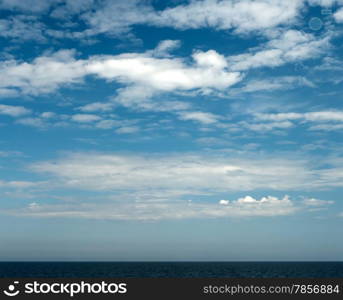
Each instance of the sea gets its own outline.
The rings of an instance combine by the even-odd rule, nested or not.
[[[12,277],[31,278],[35,277],[42,278],[75,278],[79,277],[86,278],[343,278],[343,262],[0,262],[0,278]]]

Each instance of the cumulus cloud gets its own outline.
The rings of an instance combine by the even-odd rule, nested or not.
[[[0,64],[0,69],[4,77],[0,84],[1,88],[17,88],[26,93],[36,94],[50,92],[63,85],[81,82],[86,75],[93,75],[109,81],[116,81],[130,85],[141,86],[150,91],[167,91],[211,88],[216,89],[225,89],[241,80],[239,72],[231,72],[226,69],[223,56],[212,50],[193,54],[194,64],[188,64],[185,60],[178,58],[160,58],[151,56],[151,53],[130,53],[113,56],[94,56],[86,60],[78,60],[74,58],[75,51],[69,50],[61,50],[51,55],[38,57],[30,63],[20,63],[16,61],[5,61]]]
[[[74,59],[75,50],[62,50],[50,55],[45,55],[34,59],[31,63],[27,62],[21,62],[13,60],[5,61],[0,62],[0,71],[3,75],[0,83],[0,87],[5,88],[19,90],[23,93],[36,95],[43,93],[48,93],[54,91],[62,85],[80,82],[83,76],[85,76],[84,61],[80,60],[78,61]]]
[[[129,83],[133,82],[138,85],[142,85],[157,90],[165,91],[198,89],[205,88],[212,88],[225,89],[236,83],[240,80],[240,74],[237,72],[230,72],[225,69],[225,65],[218,65],[218,61],[222,61],[225,57],[212,50],[205,52],[193,54],[194,64],[189,66],[182,60],[178,58],[156,58],[142,54],[122,54],[114,57],[106,56],[102,56],[94,57],[92,62],[87,65],[88,72],[109,80],[116,80]],[[198,59],[200,54],[203,59]]]

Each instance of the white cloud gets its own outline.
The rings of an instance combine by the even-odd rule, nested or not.
[[[50,119],[55,117],[57,115],[53,112],[44,112],[40,114],[40,118],[41,117],[44,119]]]
[[[148,55],[135,53],[131,54],[123,54],[111,57],[107,56],[102,56],[94,57],[91,63],[87,64],[87,70],[89,74],[94,74],[109,80],[117,80],[120,82],[133,83],[161,91],[186,90],[206,88],[212,88],[225,89],[241,80],[240,74],[236,72],[228,72],[224,65],[218,66],[218,61],[224,60],[223,56],[212,50],[203,53],[198,52],[193,54],[194,64],[189,66],[182,60],[178,58],[155,58]],[[201,54],[202,60],[198,59]],[[204,63],[205,59],[208,62]]]
[[[197,52],[193,54],[193,63],[188,63],[186,59],[171,57],[153,57],[151,51],[144,53],[129,53],[112,56],[92,56],[85,60],[74,59],[75,51],[69,50],[62,50],[55,53],[36,58],[30,63],[10,60],[0,63],[0,70],[3,75],[3,79],[0,83],[0,88],[19,90],[24,93],[33,95],[51,92],[64,85],[80,83],[86,75],[92,75],[110,81],[116,81],[127,86],[119,91],[117,102],[130,102],[135,94],[140,96],[138,102],[153,95],[158,92],[168,92],[198,89],[227,89],[242,79],[239,72],[231,72],[227,70],[223,56],[212,50],[205,52]],[[107,105],[98,103],[83,107],[82,110],[107,109]]]
[[[124,126],[126,127],[121,127],[116,130],[115,132],[121,134],[129,134],[138,132],[140,130],[139,127],[135,126]]]
[[[314,198],[306,198],[308,199],[304,199],[303,202],[306,206],[319,207],[325,206],[329,205],[334,204],[334,201],[321,200]]]
[[[17,41],[21,41],[34,40],[38,42],[45,42],[46,40],[43,32],[45,28],[44,24],[38,21],[36,17],[19,15],[20,16],[13,16],[6,18],[0,20],[0,37],[5,38],[13,39]]]
[[[274,38],[261,47],[256,48],[247,53],[227,57],[230,69],[238,71],[248,70],[252,68],[269,67],[276,67],[291,62],[295,62],[317,57],[328,49],[330,35],[318,39],[314,35],[296,30],[288,30],[283,32],[278,37]]]
[[[12,188],[19,189],[32,187],[37,185],[37,182],[25,181],[4,181],[0,180],[0,187],[3,188]]]
[[[184,112],[180,112],[179,115],[179,119],[188,121],[186,120],[196,121],[206,125],[211,124],[218,122],[219,116],[211,113],[194,111],[186,111]]]
[[[181,30],[205,28],[212,28],[216,30],[232,30],[237,34],[257,33],[268,35],[270,31],[276,30],[296,24],[301,14],[305,9],[305,4],[325,6],[329,0],[314,1],[298,0],[287,1],[281,0],[232,0],[228,1],[218,0],[194,0],[184,4],[170,5],[162,10],[156,10],[150,1],[129,0],[131,1],[119,0],[113,1],[107,0],[103,1],[85,0],[54,0],[38,1],[30,0],[25,1],[11,0],[0,0],[0,8],[23,12],[38,17],[39,13],[56,19],[63,22],[64,27],[61,31],[46,25],[42,27],[40,21],[30,24],[27,20],[20,26],[14,26],[20,30],[12,30],[13,34],[20,32],[24,33],[22,37],[44,38],[44,35],[56,38],[65,38],[84,39],[101,34],[133,36],[130,32],[131,28],[136,25],[143,25],[159,27],[169,27]],[[72,30],[66,30],[66,26],[71,18],[86,25],[83,32],[79,28]],[[12,31],[4,31],[10,35]],[[30,32],[30,25],[33,30]]]
[[[27,12],[39,13],[48,10],[53,3],[61,2],[58,0],[28,0],[24,1],[18,0],[0,0],[0,8],[5,9],[22,11]]]
[[[120,34],[129,31],[131,26],[141,24],[162,27],[171,27],[183,30],[187,29],[210,28],[214,28],[218,30],[224,30],[233,29],[238,33],[242,33],[262,31],[280,26],[294,23],[303,5],[303,0],[284,1],[282,0],[247,0],[239,1],[201,0],[166,8],[163,10],[157,11],[151,6],[139,1],[107,1],[104,6],[93,13],[86,14],[84,18],[91,26],[90,34],[105,33]]]
[[[30,112],[32,111],[21,106],[16,106],[0,104],[0,114],[7,115],[13,117],[18,117],[32,113]]]
[[[131,86],[117,90],[118,95],[112,99],[113,104],[118,104],[128,108],[138,110],[145,111],[168,112],[173,112],[185,110],[191,108],[190,104],[186,102],[180,101],[161,100],[163,95],[161,93],[154,90],[149,87],[143,86],[139,86],[135,85]],[[154,100],[154,97],[159,98]]]
[[[43,128],[47,126],[47,125],[44,121],[44,119],[31,117],[29,118],[22,118],[17,120],[16,123],[19,124],[29,126],[40,128]]]
[[[335,21],[338,23],[342,23],[343,21],[343,8],[341,8],[335,12],[334,15]]]
[[[339,130],[343,128],[343,111],[315,111],[313,112],[304,112],[300,113],[296,112],[276,113],[253,113],[255,121],[253,122],[249,122],[243,121],[239,123],[242,126],[251,130],[261,131],[265,130],[269,130],[286,128],[290,128],[294,126],[307,124],[309,123],[308,129],[315,131],[321,130],[326,131],[330,131]]]
[[[72,121],[80,123],[89,123],[101,120],[101,117],[98,116],[93,114],[76,114],[71,117],[71,119]]]
[[[317,112],[297,113],[291,112],[287,113],[283,113],[269,114],[260,113],[255,115],[258,119],[265,120],[273,121],[300,120],[315,122],[329,122],[327,121],[343,122],[343,112],[341,111],[315,111]]]
[[[277,129],[287,129],[292,127],[295,125],[291,122],[287,121],[276,122],[264,123],[251,123],[243,121],[239,123],[239,125],[250,130],[257,131],[269,131]]]
[[[292,89],[300,86],[315,87],[315,84],[303,77],[299,76],[282,76],[278,77],[270,78],[260,79],[262,80],[255,79],[248,81],[243,87],[239,88],[234,88],[230,90],[230,93],[235,94],[244,92],[245,93],[252,93],[260,91],[272,92],[276,90]]]
[[[122,123],[121,121],[117,120],[108,119],[104,119],[96,123],[96,128],[105,129],[111,129],[111,128],[120,126]]]
[[[331,131],[342,130],[343,128],[343,124],[320,124],[318,125],[314,125],[309,127],[310,130],[315,131]]]
[[[228,200],[220,200],[219,203],[221,205],[228,205],[230,201]]]
[[[0,87],[11,89],[19,89],[22,93],[36,95],[42,93],[48,93],[54,91],[62,85],[80,82],[83,76],[85,76],[84,61],[80,60],[78,61],[73,58],[75,52],[71,50],[62,50],[51,55],[38,57],[30,63],[14,61],[14,60],[0,62],[0,71],[2,75],[2,79],[0,83]]]
[[[153,55],[156,56],[169,56],[171,51],[180,47],[181,46],[181,42],[178,40],[162,40],[153,51]]]
[[[264,158],[255,156],[250,158],[226,157],[217,157],[194,155],[129,155],[86,153],[77,153],[52,162],[38,162],[31,166],[32,170],[52,176],[53,180],[66,188],[76,188],[90,190],[130,190],[134,191],[143,190],[151,191],[156,190],[165,191],[182,190],[186,194],[217,193],[221,192],[262,189],[287,191],[288,190],[319,190],[325,188],[343,186],[343,162],[335,160],[326,162],[326,168],[319,167],[311,160],[293,158],[289,159],[268,157]]]
[[[222,203],[206,203],[191,201],[155,201],[121,202],[113,204],[78,204],[42,205],[35,202],[30,204],[24,209],[13,211],[7,211],[7,213],[21,216],[44,217],[50,218],[52,217],[100,219],[121,220],[152,221],[171,219],[217,218],[250,217],[265,217],[284,216],[293,214],[300,209],[286,196],[282,199],[268,196],[262,199],[269,199],[266,201],[257,201],[254,203],[244,203],[237,201],[228,202]]]
[[[80,107],[78,109],[83,112],[94,112],[101,111],[103,112],[110,111],[113,109],[113,105],[110,103],[98,102],[94,102]]]

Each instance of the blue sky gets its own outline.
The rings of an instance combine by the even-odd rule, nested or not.
[[[150,1],[0,0],[0,239],[0,260],[343,260],[343,242],[340,238],[343,219],[342,190],[343,182],[342,131],[343,127],[342,86],[343,64],[343,2],[334,0]]]

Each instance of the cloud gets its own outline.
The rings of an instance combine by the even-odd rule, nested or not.
[[[247,53],[227,57],[230,69],[236,71],[242,71],[255,68],[268,67],[277,67],[290,62],[295,62],[317,57],[322,54],[328,49],[330,36],[325,36],[321,38],[318,38],[311,34],[302,32],[297,30],[289,29],[291,30],[284,31],[278,36],[272,39],[264,45],[256,48]]]
[[[44,112],[40,114],[40,118],[41,117],[44,119],[50,119],[55,117],[57,115],[53,112]]]
[[[0,158],[3,157],[13,157],[11,156],[18,157],[23,156],[23,153],[19,151],[0,151]]]
[[[140,130],[139,127],[135,126],[124,126],[126,127],[121,127],[116,130],[115,132],[119,134],[129,134],[138,132]]]
[[[24,1],[18,0],[0,0],[0,8],[10,10],[16,10],[25,12],[40,13],[46,11],[55,3],[62,2],[58,0],[28,0]]]
[[[310,130],[315,131],[331,131],[342,130],[343,128],[343,124],[321,124],[319,125],[314,125],[309,127]]]
[[[27,208],[14,211],[7,211],[7,213],[22,216],[40,217],[51,218],[77,218],[98,219],[121,220],[150,221],[187,219],[202,218],[226,218],[249,217],[265,217],[286,216],[296,213],[300,208],[296,206],[287,196],[281,199],[274,197],[268,196],[254,202],[247,203],[236,201],[221,203],[209,203],[182,201],[159,201],[151,202],[147,201],[131,202],[121,202],[113,204],[89,204],[81,203],[76,205],[68,204],[42,205],[36,202],[29,204]]]
[[[343,8],[341,8],[335,12],[334,15],[335,21],[338,23],[343,23]]]
[[[151,6],[139,1],[106,1],[103,7],[99,8],[95,12],[85,14],[84,18],[91,28],[90,34],[104,33],[117,34],[128,32],[133,25],[147,25],[161,27],[170,27],[181,30],[207,28],[213,28],[219,30],[227,30],[231,29],[238,33],[260,32],[277,27],[281,25],[288,25],[294,23],[303,5],[303,0],[286,1],[278,0],[246,0],[240,1],[200,0],[178,5],[157,11]],[[120,10],[120,14],[116,13]]]
[[[170,52],[180,47],[181,45],[181,41],[177,40],[162,40],[153,51],[153,55],[156,56],[170,56]]]
[[[302,1],[282,1],[278,0],[270,1],[259,0],[255,1],[216,1],[206,0],[204,1],[194,1],[187,5],[182,5],[162,11],[155,22],[161,26],[165,25],[172,26],[179,29],[200,28],[209,27],[220,29],[234,29],[240,33],[263,30],[270,28],[277,27],[278,25],[290,23],[294,21],[302,4]]]
[[[0,19],[0,37],[12,39],[21,42],[30,40],[34,40],[38,42],[46,42],[46,38],[44,35],[45,26],[42,22],[38,21],[36,17],[18,15],[20,16],[12,16],[5,19]]]
[[[118,120],[107,119],[103,119],[95,124],[96,128],[105,129],[110,129],[114,127],[118,127],[118,126],[122,125],[123,122]]]
[[[182,120],[184,120],[189,121],[187,120],[196,121],[206,125],[212,124],[218,122],[219,116],[211,113],[194,111],[186,111],[184,112],[180,112],[179,114],[179,118]]]
[[[5,61],[0,64],[0,70],[4,76],[0,84],[0,88],[19,89],[24,93],[35,94],[52,92],[61,86],[81,82],[85,76],[92,75],[110,81],[116,81],[131,86],[145,88],[149,96],[156,91],[167,91],[201,89],[226,89],[241,80],[240,72],[229,72],[226,68],[223,56],[212,50],[205,52],[197,52],[192,55],[194,63],[188,64],[185,59],[175,58],[160,58],[151,56],[151,53],[129,53],[112,56],[93,56],[85,60],[78,60],[74,59],[75,51],[71,50],[62,50],[52,54],[35,58],[31,63],[20,63],[16,61]]]
[[[343,111],[315,111],[313,112],[309,112],[299,113],[295,112],[279,113],[255,113],[254,116],[257,120],[266,121],[268,123],[261,123],[262,129],[265,125],[266,128],[276,126],[284,124],[286,129],[286,124],[289,124],[288,128],[296,125],[295,122],[296,120],[299,124],[314,123],[321,123],[319,124],[311,125],[307,128],[314,131],[317,130],[330,131],[339,130],[343,128]],[[247,123],[247,126],[252,128],[256,125],[254,124]]]
[[[3,188],[11,188],[20,189],[32,187],[37,185],[38,184],[37,182],[25,181],[4,181],[0,180],[0,187]]]
[[[30,112],[32,111],[21,106],[16,106],[0,104],[0,115],[7,115],[13,117],[18,117],[32,113]]]
[[[251,123],[244,121],[243,121],[239,123],[239,125],[247,129],[254,131],[269,131],[277,129],[288,129],[294,126],[295,125],[291,122],[287,121],[276,122],[264,123]]]
[[[135,85],[124,88],[117,89],[117,95],[112,98],[112,104],[120,105],[134,110],[143,111],[168,112],[175,112],[192,108],[189,103],[182,101],[174,101],[166,100],[160,101],[164,98],[161,92],[155,90],[149,87],[139,85]]]
[[[314,83],[303,77],[299,76],[281,76],[279,77],[270,78],[260,79],[262,80],[254,79],[249,81],[240,88],[234,88],[230,90],[230,94],[247,93],[253,93],[261,91],[272,92],[276,90],[281,90],[292,89],[296,88],[300,86],[304,86],[312,88],[316,86]]]
[[[194,61],[194,65],[188,65],[182,60],[178,58],[156,58],[148,55],[135,53],[131,54],[123,54],[116,56],[102,56],[94,57],[92,62],[87,65],[88,74],[94,74],[102,78],[109,80],[115,80],[128,83],[132,82],[139,86],[143,86],[162,91],[185,90],[209,88],[225,89],[241,80],[240,74],[236,72],[229,72],[225,69],[225,65],[218,65],[218,61],[224,60],[224,57],[213,50],[205,52],[197,52],[192,55]]]
[[[96,0],[63,0],[65,1],[59,0],[52,0],[59,4],[50,14],[51,17],[58,19],[67,19],[72,17],[73,16],[78,15],[85,11],[96,8],[95,1]]]
[[[263,120],[276,121],[297,120],[301,119],[306,121],[317,122],[326,122],[328,121],[343,122],[343,112],[341,111],[315,111],[317,112],[298,113],[290,112],[286,113],[282,113],[270,114],[259,113],[255,115],[258,119]]]
[[[71,119],[72,121],[80,123],[89,123],[101,120],[101,117],[98,116],[93,114],[76,114],[71,117]]]
[[[290,1],[276,0],[234,0],[230,1],[216,0],[193,0],[183,4],[175,5],[170,4],[165,9],[159,10],[154,7],[150,1],[132,0],[128,1],[122,0],[111,1],[77,0],[29,0],[25,1],[11,0],[0,0],[0,9],[11,10],[21,14],[18,18],[36,17],[37,21],[32,23],[28,20],[24,20],[20,25],[11,26],[16,30],[5,32],[9,35],[23,32],[22,38],[44,39],[48,37],[57,38],[69,38],[83,40],[102,34],[135,39],[130,30],[135,26],[169,27],[179,30],[210,28],[216,30],[229,30],[235,34],[244,35],[254,33],[265,35],[269,35],[271,31],[276,31],[297,24],[300,14],[306,9],[308,4],[326,6],[326,3],[318,1],[294,0]],[[76,25],[77,28],[67,28],[68,24]],[[335,12],[335,18],[339,21],[339,13]],[[30,23],[33,30],[30,32]],[[77,26],[81,22],[83,26]],[[57,19],[61,24],[56,23]],[[54,24],[53,28],[50,23]]]
[[[44,120],[40,118],[28,117],[30,118],[22,118],[17,120],[16,123],[19,124],[29,126],[40,128],[44,128],[48,125],[44,122]]]
[[[321,200],[314,198],[306,198],[308,199],[304,199],[303,202],[306,206],[319,207],[325,206],[329,205],[334,204],[334,201]]]
[[[110,111],[113,109],[113,104],[109,103],[99,102],[95,102],[79,107],[78,109],[83,112],[95,112],[99,111],[103,112]]]
[[[3,75],[0,83],[0,87],[3,88],[18,90],[25,94],[37,95],[43,93],[48,93],[52,92],[63,85],[80,82],[86,73],[84,67],[84,61],[80,60],[78,61],[73,58],[75,51],[71,50],[62,50],[55,53],[35,58],[31,63],[25,62],[19,62],[14,60],[4,61],[0,62],[0,71]]]
[[[227,205],[231,202],[228,200],[220,200],[219,203],[221,205]]]
[[[127,190],[136,191],[171,191],[176,190],[183,191],[184,195],[209,193],[216,194],[222,192],[263,189],[284,191],[291,190],[319,190],[334,187],[343,186],[343,162],[335,160],[325,160],[326,167],[322,167],[323,161],[318,165],[311,160],[291,158],[259,157],[242,158],[234,157],[216,157],[196,155],[132,155],[85,153],[75,153],[53,161],[37,162],[30,167],[33,171],[43,174],[65,188],[88,190],[121,191]]]

